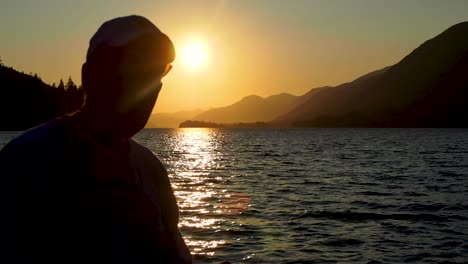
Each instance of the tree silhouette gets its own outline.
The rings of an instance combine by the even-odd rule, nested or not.
[[[34,74],[33,78],[37,80],[43,81],[42,80],[37,74],[38,73]]]
[[[65,90],[69,92],[75,92],[77,91],[77,87],[73,81],[70,75],[67,82],[67,84],[65,86]]]
[[[77,111],[82,107],[84,100],[84,90],[79,88],[69,76],[66,86],[61,78],[57,88],[55,82],[52,86],[43,82],[38,74],[26,74],[15,70],[2,64],[0,68],[0,86],[2,94],[0,97],[0,130],[24,130],[38,125],[58,117]]]
[[[57,87],[57,88],[61,90],[65,90],[65,86],[63,81],[64,80],[60,79],[59,83]]]

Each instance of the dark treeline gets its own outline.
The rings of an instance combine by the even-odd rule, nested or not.
[[[0,59],[0,130],[24,130],[36,126],[53,119],[75,111],[82,107],[84,100],[84,93],[82,88],[76,85],[70,77],[65,83],[61,79],[58,84],[49,85],[43,82],[37,74],[25,74],[3,64]]]

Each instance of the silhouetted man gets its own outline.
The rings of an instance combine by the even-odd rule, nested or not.
[[[73,115],[60,118],[28,131],[8,144],[0,153],[0,170],[2,198],[2,243],[3,256],[15,257],[12,262],[24,262],[59,261],[65,263],[77,261],[83,262],[170,263],[191,263],[191,255],[180,234],[178,227],[178,208],[165,168],[152,152],[130,139],[135,134],[143,128],[152,111],[162,85],[160,80],[168,71],[175,56],[174,47],[169,38],[147,19],[139,16],[129,16],[113,19],[103,24],[91,39],[85,63],[82,68],[82,83],[86,93],[86,101],[81,111]]]

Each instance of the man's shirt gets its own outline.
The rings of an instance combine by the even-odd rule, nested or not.
[[[110,147],[101,143],[73,120],[73,117],[64,117],[28,131],[5,146],[0,153],[0,178],[2,182],[2,208],[4,237],[11,246],[10,254],[14,253],[18,260],[62,260],[66,262],[70,260],[117,262],[138,262],[191,263],[190,253],[183,240],[178,229],[178,207],[166,171],[162,163],[146,148],[130,139],[117,146]]]

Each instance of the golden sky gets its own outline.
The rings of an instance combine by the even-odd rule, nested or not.
[[[3,0],[0,12],[0,56],[5,64],[21,71],[36,73],[46,82],[51,84],[72,75],[76,83],[81,83],[81,66],[84,61],[89,39],[103,22],[114,17],[135,14],[146,16],[174,41],[179,56],[173,64],[174,68],[164,80],[164,85],[154,112],[173,112],[182,110],[205,109],[227,105],[251,94],[266,96],[284,92],[300,95],[315,87],[338,84],[350,81],[368,72],[394,64],[426,40],[433,37],[452,25],[468,19],[468,1],[460,0],[441,1],[433,0],[394,0],[390,1],[374,0],[270,0],[247,0],[153,1],[139,0],[131,1],[117,0],[113,1]],[[206,61],[197,67],[188,67],[184,63],[181,50],[195,42],[202,43],[206,52]]]

